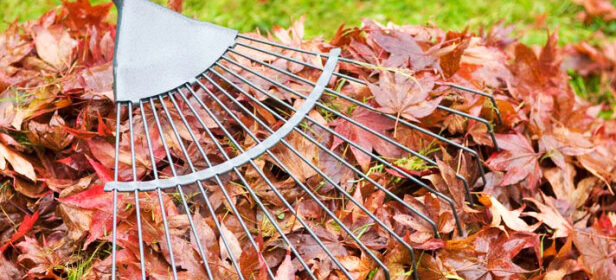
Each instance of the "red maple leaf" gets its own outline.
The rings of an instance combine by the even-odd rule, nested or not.
[[[111,172],[108,168],[96,161],[92,159],[88,156],[86,154],[86,158],[90,164],[94,169],[99,178],[100,179],[105,183],[109,182],[114,180]]]
[[[335,127],[335,131],[368,151],[375,149],[381,154],[387,156],[393,156],[398,152],[398,149],[384,140],[362,128],[350,122],[340,119],[329,124]],[[361,108],[356,108],[352,114],[351,119],[368,127],[373,130],[387,136],[387,131],[394,128],[394,122],[387,118],[371,111]],[[363,152],[359,149],[351,146],[351,151],[360,166],[365,170],[369,168],[371,156]],[[341,138],[335,137],[332,143],[332,149],[334,149],[344,142]]]
[[[39,216],[39,212],[37,211],[31,215],[28,215],[24,216],[23,222],[21,223],[16,232],[12,235],[11,239],[7,242],[1,247],[0,248],[0,254],[4,252],[9,245],[23,237],[28,232],[32,229]]]
[[[542,173],[538,161],[542,153],[535,152],[529,140],[526,136],[519,134],[500,134],[495,136],[498,144],[503,151],[492,155],[486,162],[489,167],[494,170],[506,172],[501,185],[506,186],[514,184],[526,179],[527,183],[526,187],[531,190],[536,187]]]

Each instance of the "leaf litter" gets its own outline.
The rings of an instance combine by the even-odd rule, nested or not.
[[[340,91],[398,117],[396,122],[332,98],[327,104],[375,131],[434,158],[438,166],[417,164],[395,147],[347,121],[315,109],[310,116],[367,150],[375,152],[455,199],[456,212],[460,215],[466,234],[456,232],[451,209],[429,193],[410,190],[402,175],[377,163],[359,149],[345,145],[343,140],[306,125],[322,144],[359,167],[365,173],[437,222],[440,238],[432,238],[430,226],[368,182],[362,180],[313,145],[292,134],[288,142],[347,188],[351,195],[416,247],[420,279],[616,279],[616,200],[610,187],[616,178],[616,122],[602,114],[606,106],[576,96],[564,67],[586,76],[603,76],[602,88],[614,95],[615,44],[605,39],[600,46],[582,42],[559,47],[557,32],[549,33],[546,46],[524,46],[509,34],[511,27],[496,25],[486,32],[446,32],[435,26],[400,26],[365,20],[361,27],[341,28],[329,43],[320,38],[304,40],[302,18],[287,29],[278,27],[265,36],[293,46],[324,52],[340,46],[343,56],[378,66],[373,68],[341,64],[341,71],[368,82],[367,86],[341,82]],[[12,24],[0,37],[0,202],[3,223],[0,227],[1,279],[65,279],[79,267],[82,279],[107,279],[110,266],[111,194],[103,191],[103,184],[113,178],[113,139],[112,60],[115,25],[106,21],[112,4],[93,5],[87,0],[68,1],[34,21]],[[156,193],[140,193],[149,279],[169,279],[170,256],[164,236],[162,214],[168,219],[175,263],[182,277],[206,278],[195,237],[188,232],[188,214],[194,221],[216,278],[237,279],[229,253],[222,245],[221,233],[229,242],[231,252],[248,279],[267,278],[263,262],[273,268],[276,279],[305,279],[307,274],[250,196],[230,178],[223,180],[239,212],[234,214],[220,192],[210,189],[214,213],[205,213],[201,200],[190,200],[191,214],[177,206],[178,193],[162,192],[165,209],[159,208]],[[282,149],[276,152],[308,186],[314,187],[333,212],[383,259],[395,279],[409,279],[410,259],[404,248],[353,206],[345,204],[334,189],[313,171]],[[283,197],[301,215],[353,276],[359,279],[384,279],[384,272],[350,242],[347,235],[293,182],[268,169],[274,164],[266,159],[257,165],[283,192]],[[241,170],[274,216],[319,279],[338,279],[344,276],[252,169]],[[481,203],[474,208],[465,205],[460,184],[453,177],[454,172],[476,176],[478,170],[462,155],[449,155],[447,144],[429,142],[405,128],[398,128],[398,120],[409,121],[436,133],[448,132],[447,137],[477,149],[489,171],[487,185],[473,188],[473,197]],[[140,277],[133,199],[121,194],[118,198],[118,250],[119,272],[122,278]],[[487,99],[439,86],[451,82],[493,93],[504,124],[495,126],[499,151],[494,148],[479,125],[434,111],[442,103],[496,123],[493,111],[481,109]],[[587,9],[587,15],[614,20],[614,8],[605,1],[577,1]],[[313,70],[263,55],[260,59],[307,78],[319,77]],[[249,228],[265,257],[259,260],[238,223],[237,214],[250,219]],[[158,169],[169,173],[159,138],[152,141]],[[140,178],[152,172],[150,159],[142,158],[137,170]],[[121,143],[120,164],[130,164],[128,143]],[[322,65],[322,60],[293,52],[295,59]],[[178,142],[172,142],[171,151],[175,157],[180,153]],[[278,97],[294,99],[268,84]],[[242,145],[255,145],[244,135],[239,135]],[[272,124],[276,120],[266,112],[258,112]],[[212,215],[223,221],[217,232]],[[172,1],[174,9],[181,10],[181,1]],[[307,90],[300,85],[288,83],[300,92]],[[232,152],[238,148],[228,143],[225,148]],[[184,130],[181,142],[190,140]],[[255,92],[261,101],[268,98]],[[119,174],[122,179],[132,174]]]

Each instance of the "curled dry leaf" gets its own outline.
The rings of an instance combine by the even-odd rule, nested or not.
[[[279,266],[277,271],[276,274],[275,280],[294,280],[295,276],[296,270],[291,259],[291,255],[289,250],[287,253],[283,261]]]
[[[232,258],[238,261],[243,251],[239,242],[237,238],[234,233],[229,230],[224,224],[225,223],[220,223],[220,235],[219,241],[220,253],[221,259],[225,260],[227,259],[231,260]]]
[[[552,199],[544,195],[544,199],[548,200],[548,205],[544,204],[533,198],[525,198],[525,200],[529,201],[535,204],[539,210],[539,212],[527,212],[523,214],[526,216],[531,216],[555,230],[552,236],[554,238],[568,237],[572,230],[572,226],[558,210],[554,207]]]
[[[60,151],[70,145],[73,140],[73,135],[70,135],[64,128],[65,122],[59,115],[57,110],[52,117],[48,124],[42,124],[31,120],[28,124],[29,133],[27,135],[29,139],[33,144],[40,145],[55,151]]]
[[[539,223],[529,226],[525,221],[520,218],[520,214],[521,214],[524,207],[514,210],[509,210],[503,205],[494,197],[489,197],[489,208],[493,218],[490,226],[501,228],[500,227],[501,220],[509,228],[516,231],[525,232],[534,232],[540,225]]]
[[[35,173],[34,168],[31,162],[19,153],[14,151],[6,146],[0,142],[0,170],[7,170],[7,162],[10,164],[14,171],[28,178],[33,181],[36,181],[37,177]]]
[[[36,51],[40,58],[52,66],[58,71],[62,71],[68,68],[72,62],[74,49],[77,47],[78,42],[71,37],[68,31],[64,26],[58,25],[54,25],[47,28],[38,25],[34,30],[35,34],[35,38],[34,42],[36,47]]]

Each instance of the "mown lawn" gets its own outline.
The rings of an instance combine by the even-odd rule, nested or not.
[[[369,1],[355,0],[239,0],[228,1],[196,0],[184,0],[184,14],[243,31],[251,31],[257,29],[268,30],[274,25],[288,26],[292,19],[296,19],[303,15],[307,16],[306,27],[307,36],[316,36],[331,37],[341,22],[351,26],[360,24],[362,18],[371,18],[383,22],[391,21],[397,24],[435,24],[446,30],[462,30],[468,25],[474,32],[483,26],[489,26],[502,20],[506,23],[516,24],[516,35],[520,36],[525,43],[543,43],[546,37],[545,28],[552,30],[559,26],[561,42],[573,42],[592,39],[593,32],[599,28],[610,35],[616,32],[616,23],[608,24],[598,21],[586,26],[574,17],[582,8],[568,0],[513,0],[428,0],[424,1],[408,0],[395,1],[387,0],[373,0]],[[61,0],[0,0],[1,19],[0,30],[4,30],[9,23],[17,19],[22,21],[36,18],[49,9],[59,4]],[[110,0],[91,0],[95,3],[102,3]],[[167,0],[155,0],[164,4]]]

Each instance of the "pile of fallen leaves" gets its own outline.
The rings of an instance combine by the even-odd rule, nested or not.
[[[569,84],[568,68],[584,75],[599,75],[613,92],[616,69],[616,46],[607,43],[603,49],[582,43],[559,48],[556,33],[550,35],[544,47],[528,47],[509,36],[511,28],[499,25],[479,34],[446,32],[436,27],[381,25],[368,20],[359,28],[341,28],[331,42],[302,40],[303,22],[299,21],[288,29],[276,28],[270,37],[288,44],[325,52],[334,47],[342,48],[342,56],[377,65],[379,69],[344,66],[341,71],[369,82],[369,87],[347,84],[340,89],[342,93],[367,100],[381,111],[397,115],[478,151],[488,171],[486,184],[480,183],[477,167],[445,145],[383,120],[380,129],[397,140],[438,160],[438,166],[412,166],[410,157],[402,164],[413,174],[453,198],[464,227],[462,234],[454,229],[452,213],[442,201],[399,178],[399,173],[378,166],[353,148],[344,156],[372,177],[437,222],[440,238],[432,238],[429,226],[373,186],[340,169],[338,180],[355,181],[353,196],[416,248],[420,279],[616,279],[616,201],[612,187],[616,174],[616,122],[597,117],[603,106],[577,98]],[[0,38],[0,279],[109,279],[110,268],[111,194],[103,192],[103,184],[113,178],[115,116],[112,89],[112,62],[115,26],[106,21],[111,4],[91,6],[87,0],[66,3],[35,21],[11,25]],[[211,197],[223,231],[215,231],[212,219],[199,201],[190,201],[192,215],[217,279],[237,279],[219,235],[225,235],[246,279],[267,278],[260,261],[220,191],[211,186]],[[310,222],[316,233],[357,279],[382,279],[383,273],[291,180],[281,179],[276,182],[295,209]],[[354,206],[346,203],[330,186],[318,185],[319,193],[333,212],[385,261],[394,279],[410,278],[410,255],[398,243]],[[274,269],[278,279],[306,278],[306,274],[248,194],[229,180],[227,188],[263,252],[267,264]],[[251,169],[245,175],[284,227],[285,232],[320,279],[345,278],[286,209],[264,186]],[[168,191],[164,196],[176,263],[182,278],[206,279],[194,238],[188,237],[187,213],[177,206],[177,195]],[[149,279],[170,279],[169,260],[157,197],[146,193],[140,198]],[[126,279],[140,279],[134,208],[128,196],[120,195],[118,271]],[[346,122],[331,116],[321,119],[334,130],[361,140],[361,146],[382,154],[383,147],[366,132],[351,131]],[[438,103],[493,121],[500,150],[494,148],[484,125],[434,110]],[[444,91],[436,84],[448,81],[494,94],[504,123],[497,126],[487,98],[455,90]],[[465,204],[461,186],[452,178],[454,170],[478,182],[473,189],[474,199],[481,203],[473,208]],[[361,109],[342,108],[355,120],[374,123],[378,118]],[[327,144],[338,153],[346,149],[346,145],[333,139]],[[308,183],[317,174],[306,172],[301,178]],[[139,175],[144,177],[152,168],[145,163]],[[318,149],[307,148],[302,151],[318,153],[306,156],[319,158]],[[402,95],[406,106],[390,101]],[[413,89],[415,83],[421,83],[428,91]],[[412,80],[395,73],[411,73]],[[279,67],[294,67],[279,62]]]

